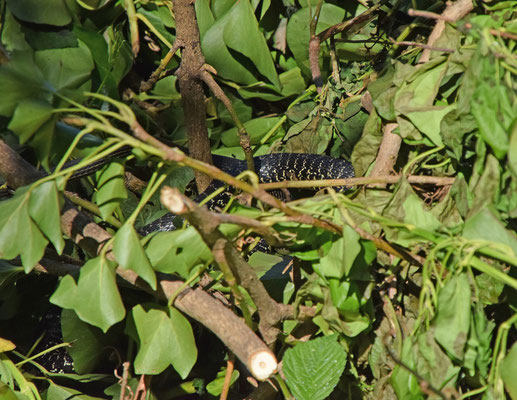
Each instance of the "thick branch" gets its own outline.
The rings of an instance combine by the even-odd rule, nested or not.
[[[29,184],[43,176],[43,174],[35,169],[26,161],[10,148],[4,141],[0,139],[0,173],[6,180],[9,186],[13,188],[17,188]]]
[[[177,41],[182,44],[182,55],[180,67],[176,73],[179,83],[183,104],[185,123],[188,134],[189,153],[194,158],[212,165],[211,149],[206,124],[206,112],[205,97],[202,82],[199,78],[199,73],[205,63],[205,59],[202,53],[200,43],[200,36],[193,1],[189,0],[174,0],[174,6]],[[210,185],[211,178],[195,170],[197,187],[200,194]]]
[[[399,125],[395,123],[389,123],[384,126],[384,133],[375,162],[373,169],[370,175],[371,177],[375,177],[389,175],[394,171],[394,166],[396,162],[402,139],[399,135],[392,133]],[[378,187],[383,185],[374,185]]]
[[[447,6],[439,18],[429,37],[427,44],[428,46],[433,47],[435,42],[440,38],[445,28],[446,21],[453,22],[462,18],[470,12],[473,8],[472,0],[459,0],[454,2],[448,2]],[[419,61],[422,64],[430,60],[431,49],[424,49]],[[426,17],[435,17],[427,15]]]
[[[223,249],[226,262],[239,282],[249,293],[256,305],[260,318],[259,328],[266,342],[270,344],[276,340],[279,330],[275,327],[282,319],[285,313],[283,305],[278,303],[272,299],[250,265],[244,261],[232,243],[218,229],[218,221],[213,219],[210,211],[200,206],[184,195],[177,188],[163,187],[161,195],[161,203],[173,213],[184,217],[194,226],[208,246],[213,249],[217,243]]]

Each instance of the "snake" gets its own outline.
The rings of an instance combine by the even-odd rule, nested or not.
[[[258,178],[259,183],[270,183],[294,180],[317,180],[350,178],[355,176],[354,169],[349,161],[324,155],[303,153],[276,153],[254,157],[255,172]],[[212,155],[214,165],[224,172],[235,177],[248,169],[246,161],[219,155]],[[139,229],[139,233],[144,236],[154,232],[174,230],[178,228],[176,215],[169,213],[163,216]],[[207,207],[212,210],[223,209],[231,196],[231,191],[224,191],[206,203]],[[195,200],[198,204],[225,184],[215,179]],[[270,193],[281,200],[286,200],[285,193],[279,189]],[[290,198],[297,198],[300,191],[289,190]],[[308,191],[317,191],[313,189]]]

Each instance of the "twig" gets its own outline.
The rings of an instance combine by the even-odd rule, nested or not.
[[[180,40],[176,39],[173,44],[173,45],[166,55],[161,61],[158,67],[151,75],[148,80],[141,83],[140,88],[140,92],[146,92],[152,88],[156,82],[160,77],[165,68],[179,48],[182,47]]]
[[[456,50],[453,49],[437,47],[430,46],[426,44],[418,43],[420,42],[402,41],[396,41],[392,39],[390,39],[391,43],[398,46],[409,46],[418,47],[431,50],[431,51],[435,51],[452,53]]]
[[[278,237],[278,233],[272,228],[261,223],[258,220],[238,215],[221,213],[210,212],[212,218],[218,221],[218,224],[226,223],[235,224],[245,228],[250,229],[254,231],[259,235],[263,237],[270,245],[276,247],[280,247],[285,246],[285,243]]]
[[[205,64],[200,72],[200,77],[205,83],[216,97],[218,99],[222,102],[230,114],[233,121],[238,131],[240,145],[244,152],[247,164],[248,170],[255,172],[252,148],[251,149],[250,137],[244,125],[240,120],[232,105],[230,100],[214,79],[211,74],[216,72],[212,67],[207,64]]]
[[[126,400],[125,392],[128,387],[129,368],[130,364],[129,362],[125,362],[122,364],[123,368],[123,373],[121,379],[119,380],[119,384],[121,388],[120,390],[120,394],[119,399],[122,400]],[[116,374],[116,369],[115,372]]]
[[[511,32],[502,31],[494,29],[489,29],[489,33],[494,36],[498,36],[516,41],[517,41],[517,35],[510,33]],[[472,29],[473,27],[471,23],[466,23],[465,26],[466,29]]]
[[[380,183],[381,184],[394,184],[399,182],[404,177],[401,175],[392,175],[388,176],[368,177],[360,177],[341,179],[313,180],[297,181],[285,181],[259,184],[259,188],[270,191],[269,190],[285,188],[303,188],[326,187],[350,187],[368,185]],[[456,178],[450,177],[420,176],[416,175],[409,175],[406,178],[409,183],[414,184],[426,184],[438,186],[449,186],[453,184]]]
[[[170,211],[187,219],[191,225],[195,227],[207,245],[212,248],[217,244],[224,249],[225,261],[231,269],[234,276],[238,278],[239,282],[249,293],[257,307],[260,318],[259,329],[266,343],[271,344],[275,342],[280,331],[275,327],[284,315],[284,305],[276,302],[269,295],[263,284],[258,278],[252,267],[242,259],[239,253],[231,242],[218,230],[219,222],[211,218],[211,214],[206,208],[200,206],[184,195],[177,188],[163,187],[160,199],[163,205]]]
[[[319,51],[320,43],[339,33],[347,31],[351,33],[354,29],[358,29],[362,24],[372,20],[375,16],[375,12],[386,2],[382,0],[382,2],[370,8],[361,14],[351,19],[330,27],[317,35],[315,34],[317,21],[319,14],[319,8],[318,8],[315,16],[311,19],[309,49],[309,58],[310,68],[313,80],[317,88],[318,93],[321,93],[323,84],[319,64]]]
[[[505,32],[498,30],[494,29],[490,29],[490,34],[494,36],[498,36],[516,41],[517,41],[517,35],[509,32]]]
[[[142,375],[140,378],[133,398],[127,400],[142,400],[147,398],[148,386],[149,388],[150,384],[151,376]]]
[[[409,9],[408,11],[408,15],[414,17],[421,17],[429,19],[442,20],[446,22],[452,22],[456,21],[452,18],[448,16],[439,14],[432,12],[421,10]]]
[[[140,46],[139,33],[138,29],[138,25],[135,7],[133,0],[124,0],[124,5],[128,19],[129,23],[132,51],[135,58],[136,58],[139,52]]]
[[[452,3],[449,3],[442,13],[429,37],[427,45],[433,47],[435,42],[439,39],[445,28],[445,22],[453,22],[459,20],[470,12],[473,8],[472,0],[459,0]],[[430,58],[431,50],[427,48],[422,53],[422,55],[419,60],[419,64],[426,63]]]
[[[227,368],[223,385],[222,391],[220,396],[220,400],[226,400],[228,395],[229,390],[231,383],[231,379],[234,369],[234,364],[235,358],[233,354],[229,352],[227,364]]]

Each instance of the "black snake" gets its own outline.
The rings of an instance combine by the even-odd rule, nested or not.
[[[354,170],[350,162],[345,160],[317,154],[289,153],[278,153],[254,157],[255,170],[260,183],[268,183],[292,180],[313,180],[350,178],[354,176]],[[245,161],[218,155],[212,155],[214,165],[223,171],[233,176],[237,176],[248,168]],[[169,213],[140,229],[139,233],[145,236],[156,231],[168,231],[177,229],[174,223],[175,216]],[[230,196],[229,192],[224,192],[209,201],[206,206],[211,209],[223,208]],[[197,203],[201,201],[224,184],[219,181],[214,181],[205,191],[196,198]],[[274,191],[272,194],[283,199],[282,191]]]

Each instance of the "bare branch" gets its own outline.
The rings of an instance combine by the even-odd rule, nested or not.
[[[218,99],[223,103],[230,114],[233,121],[238,131],[240,145],[244,152],[247,164],[248,170],[255,171],[253,156],[250,140],[250,137],[244,125],[240,120],[232,105],[230,100],[214,79],[209,71],[215,71],[211,66],[205,65],[200,72],[200,77],[205,83],[216,97]]]
[[[439,39],[445,28],[445,22],[453,22],[459,20],[470,12],[473,8],[472,0],[460,0],[447,3],[447,6],[442,13],[429,37],[427,45],[433,47],[434,43]],[[430,60],[431,49],[426,49],[425,48],[419,61],[420,65]]]
[[[173,213],[183,216],[200,234],[204,241],[210,248],[214,248],[217,243],[224,252],[224,259],[241,285],[247,290],[255,303],[260,317],[259,329],[267,344],[271,344],[276,341],[279,330],[275,327],[283,318],[285,306],[274,301],[269,295],[263,284],[258,278],[251,266],[244,261],[232,243],[218,229],[218,222],[212,218],[212,213],[205,208],[198,205],[175,188],[163,187],[160,198],[163,205]],[[220,267],[225,268],[226,264]]]
[[[151,89],[160,77],[165,68],[179,48],[182,47],[181,42],[176,39],[173,44],[173,45],[166,55],[161,61],[158,67],[151,75],[148,80],[141,83],[140,88],[140,92],[146,92]]]

